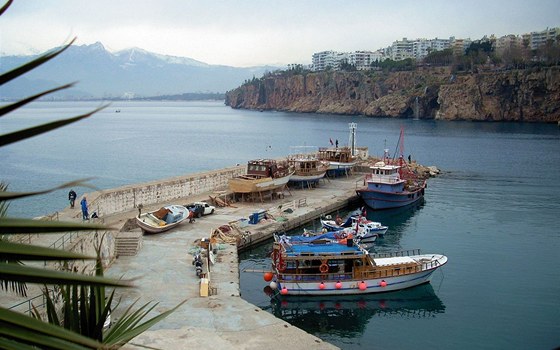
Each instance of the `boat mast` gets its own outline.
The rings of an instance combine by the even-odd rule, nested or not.
[[[356,155],[356,135],[357,123],[351,122],[353,123],[349,123],[350,134],[349,137],[349,145],[351,149],[351,155],[354,156]]]

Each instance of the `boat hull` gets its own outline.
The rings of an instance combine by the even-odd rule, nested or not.
[[[412,204],[424,198],[424,186],[415,191],[405,191],[397,193],[393,192],[378,191],[370,189],[362,189],[356,191],[357,195],[361,198],[368,207],[374,210],[388,209],[402,207]]]
[[[292,174],[283,177],[277,178],[266,177],[266,178],[251,179],[239,177],[235,178],[229,180],[229,187],[232,192],[239,193],[252,193],[268,191],[280,188],[286,185],[292,176]]]
[[[312,275],[283,273],[276,271],[276,279],[277,287],[283,296],[290,295],[350,295],[380,293],[402,290],[430,282],[433,272],[447,263],[447,257],[439,254],[425,254],[423,255],[413,255],[388,258],[384,258],[380,254],[380,258],[374,257],[373,260],[380,269],[376,272],[369,272],[365,270],[355,271],[352,275],[338,272],[327,272]],[[404,259],[409,262],[415,261],[413,265],[405,265],[398,259]]]
[[[141,228],[144,233],[154,234],[164,232],[170,230],[179,225],[184,221],[189,218],[190,214],[189,210],[186,207],[178,205],[170,205],[170,206],[163,207],[171,210],[171,212],[177,215],[178,219],[171,223],[167,223],[163,220],[158,219],[153,216],[153,212],[148,212],[136,217],[136,221],[137,225]]]
[[[387,277],[381,278],[345,281],[333,280],[320,281],[322,280],[293,282],[284,280],[278,280],[278,287],[281,291],[284,288],[288,289],[286,295],[348,295],[367,294],[388,292],[406,289],[430,282],[431,277],[435,269],[424,271],[404,276]],[[360,289],[360,285],[363,281],[366,285],[365,289]],[[337,283],[341,284],[340,288],[336,287]],[[320,287],[322,281],[324,288]]]

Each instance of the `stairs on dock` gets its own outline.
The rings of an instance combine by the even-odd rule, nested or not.
[[[116,256],[133,256],[137,254],[142,245],[142,232],[120,232],[115,239],[115,246]]]

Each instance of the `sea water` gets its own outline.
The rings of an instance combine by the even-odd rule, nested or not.
[[[368,217],[389,226],[387,234],[376,243],[375,251],[420,248],[423,252],[445,253],[449,263],[435,273],[430,284],[400,292],[366,296],[299,299],[284,301],[273,300],[262,290],[266,285],[261,275],[250,271],[268,268],[270,244],[265,244],[240,254],[242,298],[343,349],[425,349],[551,349],[560,345],[560,271],[557,266],[560,253],[560,230],[557,223],[560,210],[560,129],[555,125],[515,123],[487,123],[384,119],[362,117],[234,110],[217,101],[206,102],[114,102],[90,118],[46,134],[0,148],[1,169],[0,180],[8,183],[10,191],[34,191],[54,187],[64,182],[93,177],[88,183],[100,189],[104,189],[188,174],[244,163],[249,159],[286,156],[292,146],[328,146],[337,139],[341,146],[348,144],[349,122],[357,122],[357,145],[368,147],[371,155],[382,155],[385,148],[396,152],[401,127],[405,130],[404,154],[424,165],[436,165],[443,173],[429,180],[424,203],[410,208],[367,213]],[[62,118],[84,114],[102,104],[95,102],[38,102],[0,119],[0,133],[4,133]],[[33,217],[52,213],[68,205],[66,188],[43,196],[11,202],[9,212],[11,216]],[[77,186],[78,197],[93,189]]]

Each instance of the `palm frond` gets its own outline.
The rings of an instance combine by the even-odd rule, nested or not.
[[[13,264],[0,263],[0,274],[4,280],[41,284],[48,284],[55,285],[59,284],[78,285],[104,286],[121,287],[132,287],[132,280],[117,280],[110,278],[94,276],[60,271],[26,266],[21,266]]]
[[[69,88],[75,85],[75,83],[71,83],[69,84],[63,85],[53,89],[45,91],[29,97],[4,106],[0,106],[0,117],[11,112],[45,95]]]
[[[63,328],[52,325],[14,311],[0,308],[0,339],[9,339],[26,344],[32,344],[41,348],[61,349],[75,349],[79,350],[86,349],[102,349],[103,345],[92,339],[80,335]]]
[[[14,0],[8,0],[5,5],[0,8],[0,16],[6,11],[13,1]]]
[[[74,187],[78,186],[90,188],[98,191],[98,188],[94,186],[90,185],[86,182],[95,178],[91,177],[87,178],[71,181],[49,189],[39,191],[29,192],[10,192],[6,191],[7,185],[3,192],[0,187],[0,202],[3,201],[14,200],[20,198],[45,194],[58,190],[65,188]]]
[[[7,72],[0,75],[0,86],[14,79],[19,77],[24,74],[47,62],[57,56],[64,51],[74,43],[77,37],[74,37],[69,43],[57,49],[47,52],[33,60],[13,69],[13,70]]]
[[[95,113],[107,107],[109,105],[105,105],[85,114],[79,116],[66,119],[57,120],[52,122],[21,130],[16,131],[8,134],[0,135],[0,147],[42,134],[67,125],[89,117]]]
[[[96,259],[93,257],[69,251],[62,250],[39,246],[31,246],[27,244],[16,243],[12,242],[2,241],[0,244],[0,262],[17,260],[34,261],[49,261],[53,260],[57,261],[64,260]]]
[[[112,230],[114,229],[103,225],[93,224],[83,224],[76,222],[54,221],[37,220],[17,218],[0,218],[0,234],[16,234],[29,233],[33,234],[48,233],[56,233],[77,231]]]

